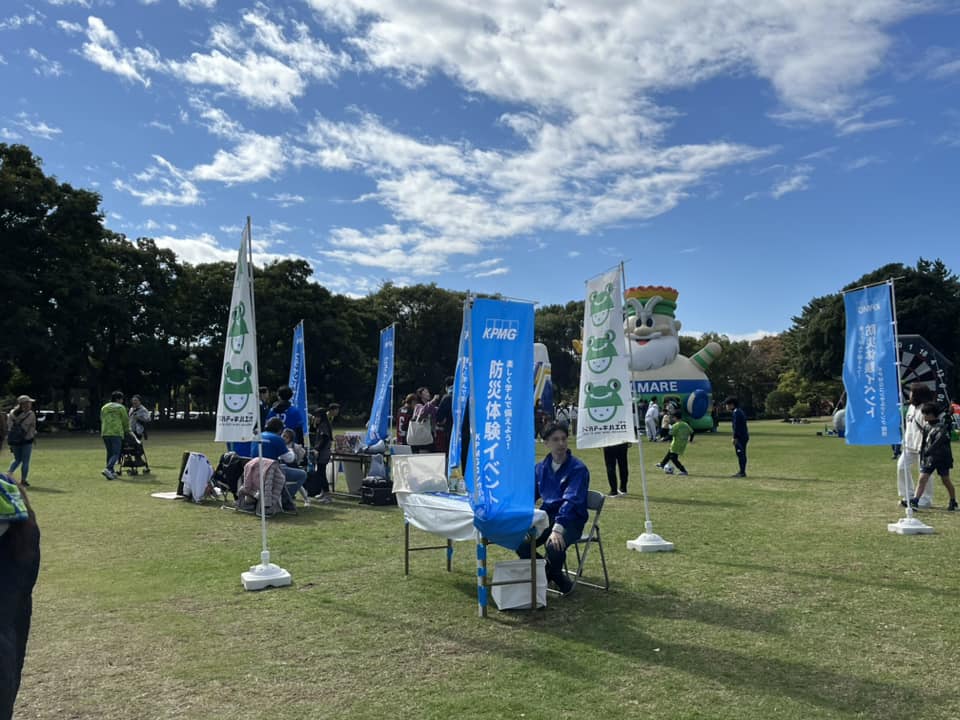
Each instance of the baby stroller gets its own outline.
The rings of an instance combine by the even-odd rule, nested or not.
[[[121,471],[126,470],[127,474],[132,475],[136,475],[140,473],[142,467],[142,473],[146,474],[150,473],[150,469],[142,442],[134,433],[128,431],[123,436],[121,449],[120,464]]]

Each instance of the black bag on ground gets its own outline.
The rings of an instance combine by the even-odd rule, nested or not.
[[[234,452],[228,452],[222,455],[213,476],[214,483],[226,487],[237,498],[239,485],[242,483],[244,466],[252,459],[241,456]]]
[[[361,488],[361,496],[360,500],[361,504],[381,506],[396,504],[396,497],[392,490],[392,482],[384,477],[368,477],[363,480]]]

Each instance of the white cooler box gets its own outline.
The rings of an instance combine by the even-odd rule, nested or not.
[[[494,565],[493,582],[509,580],[522,580],[527,582],[512,585],[496,586],[491,587],[493,600],[500,610],[521,609],[530,609],[530,560],[516,560],[499,562]],[[537,570],[537,589],[536,594],[538,607],[546,607],[547,583],[545,571],[545,560],[539,558],[536,562]]]

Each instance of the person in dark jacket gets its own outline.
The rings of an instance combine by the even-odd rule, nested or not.
[[[327,477],[327,466],[331,460],[333,448],[333,436],[332,421],[339,415],[340,405],[332,402],[327,408],[319,407],[314,410],[315,432],[315,443],[311,451],[314,455],[314,466],[308,477],[305,487],[309,496],[313,497],[325,503],[330,502],[330,489]]]
[[[726,408],[732,415],[733,444],[737,457],[739,465],[739,471],[731,477],[746,477],[747,455],[746,450],[749,439],[749,435],[746,415],[739,406],[739,400],[735,397],[728,397],[725,401]]]
[[[920,473],[916,495],[909,501],[913,507],[917,508],[931,475],[937,471],[949,495],[948,511],[955,511],[958,507],[954,486],[950,478],[950,470],[953,466],[949,423],[941,421],[939,407],[934,401],[922,404],[921,411],[927,426],[924,430],[920,453]]]
[[[587,499],[590,475],[584,463],[573,455],[567,447],[568,431],[566,426],[558,423],[551,423],[543,429],[541,436],[550,453],[535,468],[535,486],[537,498],[541,499],[541,509],[547,513],[551,525],[538,537],[536,545],[546,545],[546,576],[564,596],[573,590],[574,585],[564,572],[564,566],[567,546],[581,537],[584,526],[588,518]],[[517,550],[519,557],[529,559],[530,555],[529,543],[524,543]]]
[[[283,427],[291,429],[296,433],[296,442],[304,445],[304,433],[305,419],[300,408],[292,405],[293,389],[285,385],[277,389],[278,401],[273,405],[267,414],[266,421],[278,416],[283,422]]]
[[[9,476],[0,475],[5,486],[0,487],[0,609],[0,711],[0,718],[12,718],[25,660],[32,615],[32,595],[40,567],[40,533],[35,516],[23,487],[17,488]]]

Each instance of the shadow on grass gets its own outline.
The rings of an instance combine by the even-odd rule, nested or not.
[[[577,680],[595,673],[597,655],[587,652],[565,655],[563,663],[557,663],[556,648],[565,643],[592,647],[601,655],[613,653],[621,658],[626,667],[649,671],[664,667],[696,676],[739,692],[748,692],[760,698],[780,696],[833,711],[886,720],[923,715],[925,706],[940,705],[947,699],[923,694],[913,687],[858,677],[805,663],[696,644],[659,639],[624,620],[627,610],[612,612],[603,601],[606,596],[578,589],[574,596],[560,600],[548,599],[560,608],[528,613],[498,613],[494,609],[489,619],[512,630],[507,633],[457,635],[447,632],[449,641],[468,645],[477,653],[494,653],[551,669]],[[630,605],[631,614],[649,605],[648,616],[711,622],[755,629],[756,610],[741,610],[714,603],[671,598],[659,599],[651,605],[648,598],[639,595]],[[551,642],[518,643],[515,633],[523,629],[551,636]],[[464,593],[468,592],[468,583],[456,583]],[[776,627],[778,618],[771,615],[767,622]]]
[[[652,503],[673,505],[701,507],[737,508],[746,506],[746,504],[737,502],[704,500],[680,498],[671,498],[656,496],[648,496],[648,501]],[[635,499],[642,501],[642,496],[635,496]],[[617,497],[618,503],[621,498]]]
[[[28,487],[27,491],[30,495],[37,494],[65,494],[67,491],[61,489],[32,484]]]
[[[922,592],[930,594],[936,597],[947,597],[960,598],[960,589],[943,587],[936,587],[903,580],[891,581],[874,580],[860,576],[853,577],[841,574],[822,572],[813,572],[789,569],[785,566],[770,566],[748,563],[713,560],[713,564],[737,569],[759,571],[769,573],[785,574],[808,578],[820,582],[827,580],[859,587],[867,585],[883,589],[894,589],[914,593]]]

